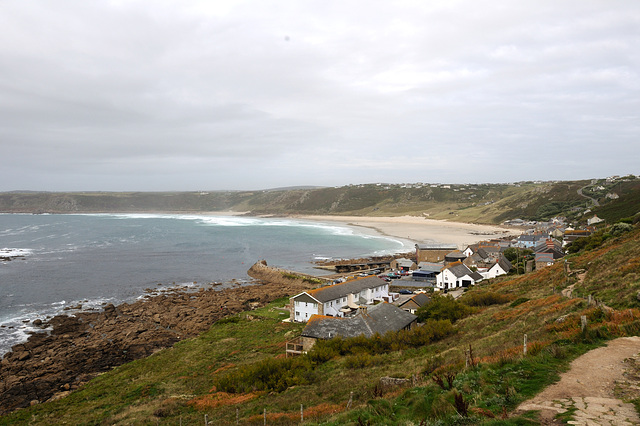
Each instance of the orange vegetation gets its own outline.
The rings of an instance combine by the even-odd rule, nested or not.
[[[317,418],[326,416],[344,411],[345,407],[342,405],[324,403],[319,405],[307,408],[303,407],[303,411],[304,419]],[[284,412],[271,413],[267,412],[266,417],[269,424],[284,421],[282,420],[296,421],[300,421],[300,411],[296,410],[295,412],[290,412],[282,413]],[[251,422],[258,422],[264,420],[264,414],[251,416],[248,420]]]
[[[217,393],[210,394],[195,398],[189,401],[188,404],[193,406],[197,409],[202,410],[219,407],[220,406],[233,405],[243,403],[251,400],[259,396],[259,393],[255,392],[244,394],[232,394],[224,392],[215,392]]]
[[[511,310],[503,311],[495,313],[492,317],[497,321],[510,319],[524,315],[532,312],[538,308],[541,308],[547,306],[552,305],[559,301],[563,296],[556,294],[542,299],[537,299],[528,301],[522,304]]]
[[[212,374],[213,375],[231,368],[235,367],[235,364],[231,363],[230,364],[226,364],[219,368],[215,370]]]

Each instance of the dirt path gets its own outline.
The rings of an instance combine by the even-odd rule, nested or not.
[[[640,397],[640,337],[625,337],[610,341],[608,345],[591,351],[574,360],[568,372],[562,374],[559,382],[549,387],[532,399],[524,402],[518,407],[518,411],[540,410],[539,421],[544,425],[564,424],[553,417],[564,412],[572,419],[569,424],[584,425],[640,425],[640,418],[633,405],[622,401]]]

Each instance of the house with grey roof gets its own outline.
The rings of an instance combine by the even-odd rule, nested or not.
[[[371,305],[377,302],[390,301],[389,290],[389,284],[377,276],[371,276],[306,291],[290,298],[290,320],[297,322],[307,322],[312,315],[320,315],[338,317],[343,317],[353,312],[363,305]]]
[[[306,352],[313,346],[318,339],[330,339],[336,337],[348,338],[360,336],[370,337],[376,334],[383,335],[390,331],[398,331],[404,329],[410,329],[417,324],[417,316],[388,303],[380,303],[376,305],[360,309],[356,315],[344,318],[315,315],[310,318],[300,337],[287,343],[287,355],[294,355]]]
[[[412,260],[405,258],[401,258],[391,261],[390,265],[392,269],[400,270],[403,271],[407,271],[414,270],[418,267],[417,266]]]
[[[485,272],[480,274],[486,279],[494,278],[498,276],[507,274],[513,267],[511,263],[508,259],[502,255],[500,255],[497,262],[496,262]]]
[[[398,307],[412,314],[415,314],[419,308],[429,303],[431,299],[427,294],[423,293],[418,293],[413,296],[405,301],[398,305]]]
[[[461,262],[455,262],[445,267],[436,278],[436,288],[443,290],[453,289],[461,287],[468,287],[482,280],[484,278],[477,272],[475,272]]]
[[[535,261],[536,269],[541,269],[545,267],[550,266],[554,264],[556,259],[554,258],[553,253],[535,253]]]

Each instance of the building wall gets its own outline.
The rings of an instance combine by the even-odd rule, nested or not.
[[[545,267],[550,266],[554,264],[554,262],[541,261],[537,261],[536,263],[535,261],[536,269],[541,269]]]
[[[505,271],[497,264],[492,267],[484,274],[485,278],[489,279],[494,278],[498,276],[506,274],[506,271]]]
[[[323,306],[316,303],[306,302],[294,301],[293,305],[294,315],[294,321],[299,322],[306,322],[311,316],[315,314],[324,315],[323,310]]]
[[[436,286],[441,289],[455,288],[456,284],[456,276],[448,269],[446,269],[436,276]]]
[[[425,262],[430,262],[435,263],[444,261],[445,255],[456,249],[447,248],[443,249],[420,249],[416,248],[416,263]]]
[[[290,318],[296,322],[305,322],[314,314],[324,315],[338,317],[344,316],[340,309],[348,306],[348,296],[344,296],[324,303],[315,303],[308,301],[298,301],[293,298],[290,299],[291,313]],[[389,284],[384,282],[373,288],[365,289],[353,295],[353,299],[354,303],[362,305],[369,305],[374,303],[375,299],[384,299],[389,297]]]

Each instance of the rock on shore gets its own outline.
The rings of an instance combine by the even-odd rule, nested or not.
[[[168,347],[183,339],[193,337],[205,331],[217,320],[225,316],[258,307],[278,298],[295,294],[311,287],[302,280],[276,279],[283,274],[270,274],[266,263],[258,263],[249,272],[254,278],[271,277],[268,282],[262,282],[255,285],[219,290],[202,290],[196,293],[184,291],[150,297],[131,304],[107,305],[102,312],[80,312],[72,316],[58,315],[42,326],[51,326],[53,331],[34,334],[25,343],[14,346],[0,362],[0,415],[17,409],[63,396],[100,373],[127,362],[147,356],[160,349]]]

